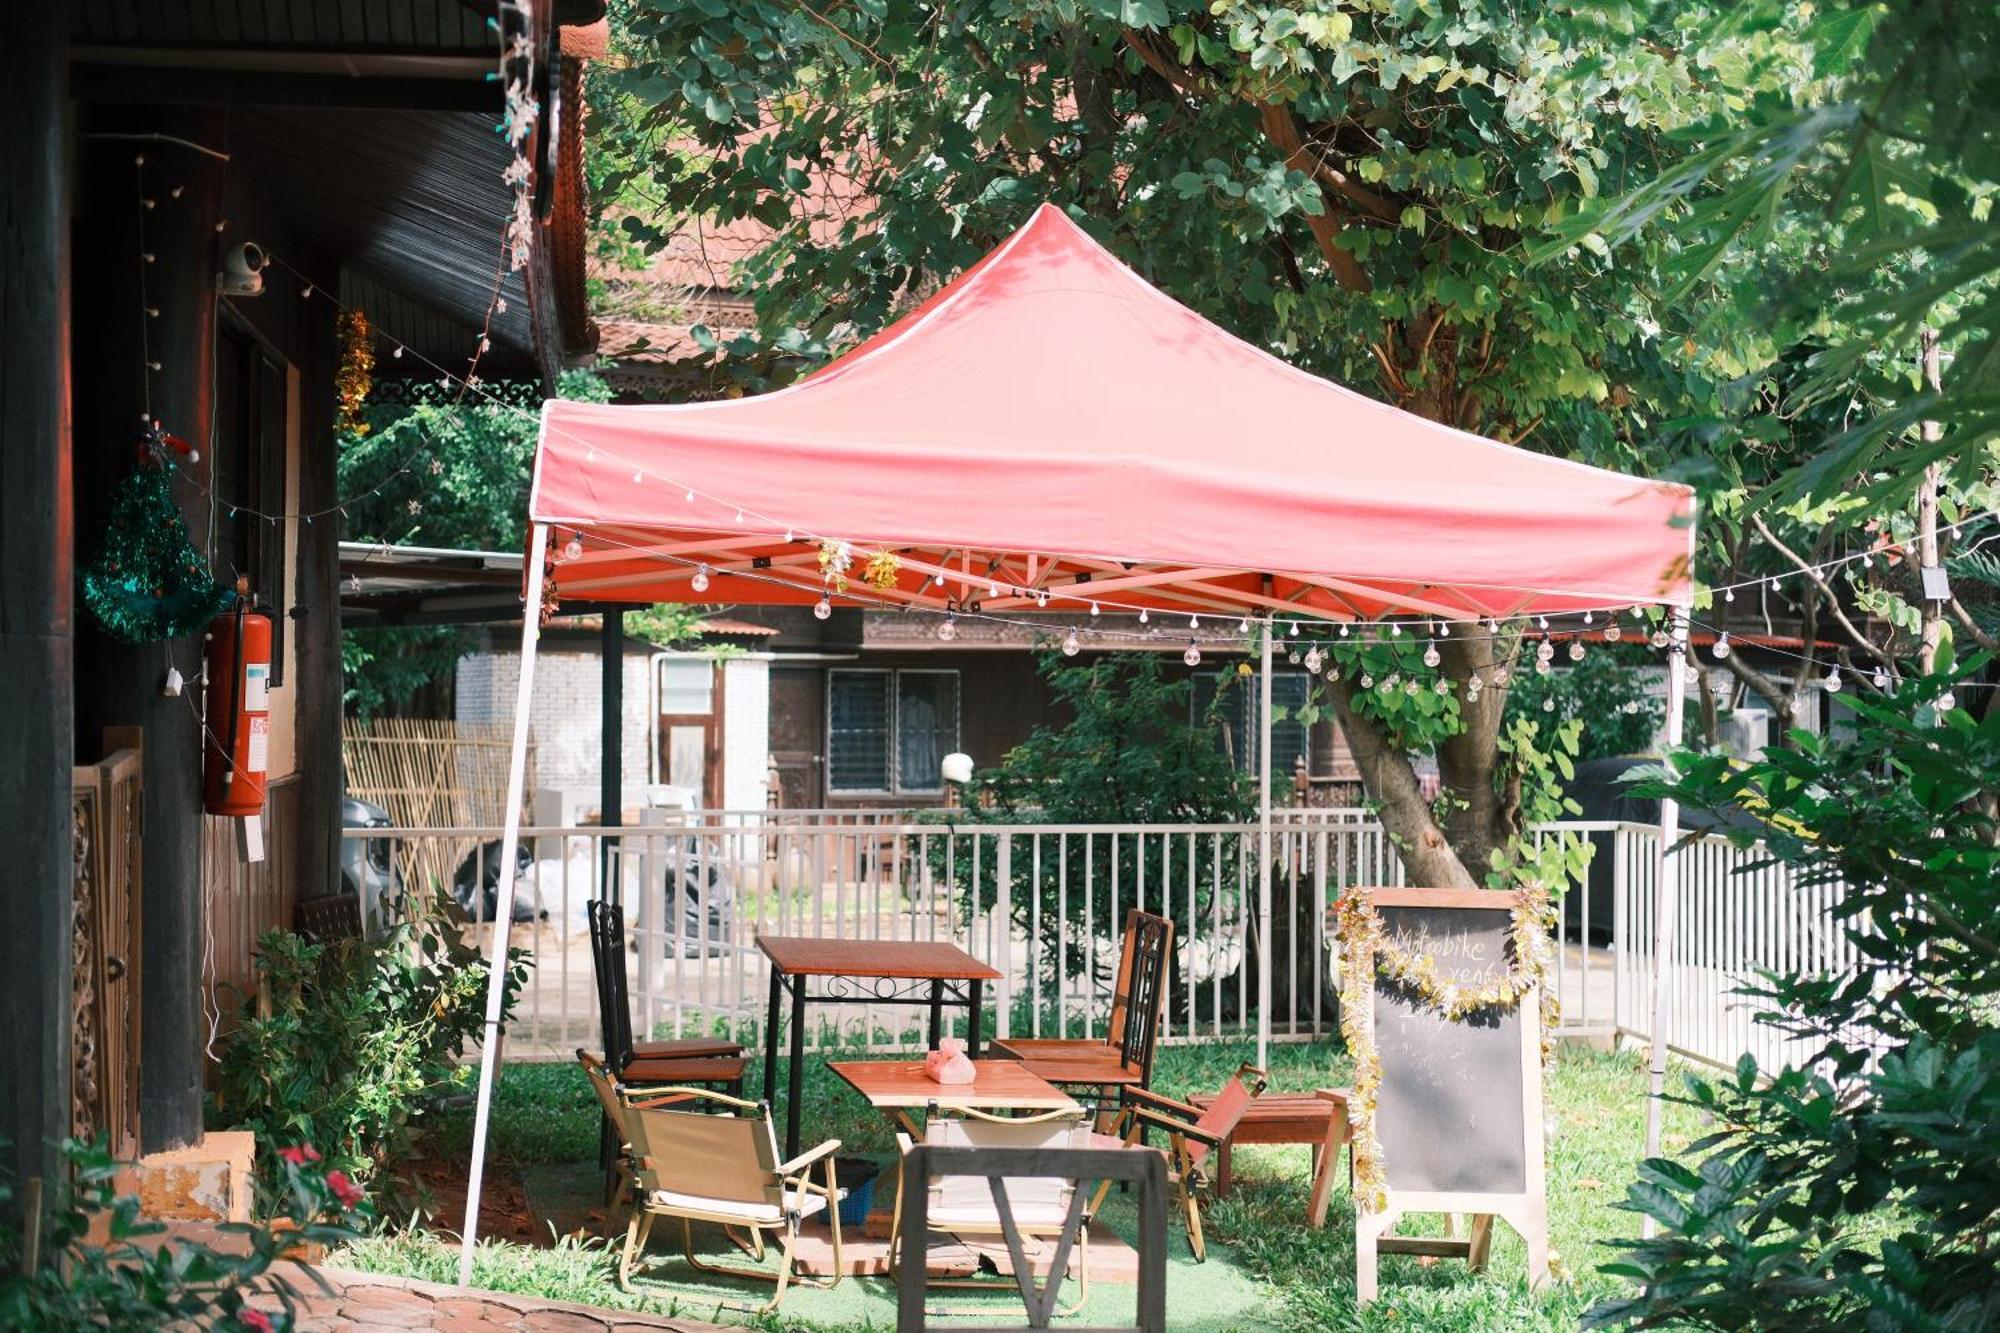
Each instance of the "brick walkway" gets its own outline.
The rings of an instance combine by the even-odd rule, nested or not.
[[[322,1267],[314,1272],[333,1292],[323,1290],[312,1273],[291,1267],[278,1270],[297,1294],[294,1305],[299,1333],[358,1333],[362,1330],[430,1330],[434,1333],[733,1333],[720,1326],[696,1320],[668,1318],[498,1293],[470,1292],[454,1287],[388,1276]],[[281,1308],[277,1296],[259,1296],[252,1303],[268,1309]]]

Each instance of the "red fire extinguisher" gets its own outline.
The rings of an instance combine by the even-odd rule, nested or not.
[[[272,627],[268,614],[253,609],[246,591],[240,586],[236,608],[212,620],[207,635],[206,741],[204,772],[204,808],[210,814],[241,817],[261,814],[265,801],[269,735],[269,685]]]

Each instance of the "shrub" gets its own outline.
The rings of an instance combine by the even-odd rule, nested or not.
[[[1771,1007],[1767,1020],[1810,1042],[1815,1056],[1794,1068],[1760,1072],[1747,1058],[1731,1078],[1691,1080],[1685,1100],[1710,1116],[1717,1129],[1689,1149],[1696,1162],[1647,1161],[1625,1205],[1662,1225],[1654,1238],[1625,1242],[1626,1259],[1608,1269],[1641,1284],[1641,1293],[1597,1307],[1590,1322],[1734,1329],[1974,1329],[2000,1324],[2000,1038],[1995,1006],[2000,990],[2000,824],[2000,707],[1937,709],[1936,702],[1974,668],[1907,684],[1894,698],[1855,698],[1852,737],[1795,736],[1796,753],[1773,747],[1760,762],[1739,767],[1717,754],[1685,757],[1680,780],[1654,788],[1701,808],[1758,811],[1771,860],[1795,870],[1801,887],[1846,886],[1827,926],[1852,942],[1858,961],[1833,975],[1768,974],[1745,990]]]
[[[1523,670],[1513,680],[1507,701],[1508,718],[1580,720],[1581,731],[1574,759],[1579,762],[1648,753],[1664,717],[1664,698],[1633,664],[1620,659],[1620,650],[1600,646],[1573,664],[1559,667],[1546,675]]]
[[[0,1327],[32,1333],[208,1327],[282,1333],[291,1327],[289,1288],[276,1285],[287,1309],[266,1313],[246,1306],[247,1289],[300,1242],[329,1246],[351,1240],[372,1214],[359,1189],[309,1147],[292,1147],[280,1158],[275,1187],[264,1195],[258,1212],[283,1221],[275,1224],[222,1224],[218,1230],[238,1242],[226,1253],[184,1238],[146,1245],[139,1242],[165,1232],[163,1224],[141,1220],[137,1197],[117,1194],[115,1179],[123,1167],[100,1143],[67,1142],[63,1149],[75,1183],[48,1196],[38,1218],[26,1220],[23,1231],[0,1230]],[[0,1181],[0,1201],[13,1193]]]
[[[366,1181],[383,1165],[410,1153],[412,1130],[424,1107],[455,1082],[457,1057],[465,1042],[480,1035],[489,968],[477,950],[465,943],[455,920],[419,913],[378,941],[351,940],[323,946],[282,931],[269,932],[260,942],[256,964],[261,992],[223,1048],[211,1116],[221,1123],[256,1133],[262,1172],[273,1176],[278,1168],[275,1144],[315,1142],[335,1166]],[[508,1008],[526,977],[525,955],[509,952]]]

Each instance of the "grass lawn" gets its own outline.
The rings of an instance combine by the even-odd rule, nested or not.
[[[1241,1149],[1231,1199],[1207,1204],[1209,1261],[1195,1265],[1178,1224],[1170,1224],[1168,1320],[1176,1330],[1337,1329],[1510,1330],[1574,1328],[1581,1311],[1620,1285],[1595,1270],[1615,1253],[1601,1242],[1635,1233],[1637,1218],[1617,1209],[1644,1141],[1645,1075],[1635,1055],[1563,1051],[1549,1078],[1549,1204],[1553,1243],[1568,1276],[1541,1294],[1526,1289],[1524,1248],[1508,1229],[1498,1227],[1490,1271],[1477,1277],[1447,1260],[1425,1267],[1412,1257],[1382,1259],[1383,1297],[1363,1314],[1354,1310],[1352,1203],[1338,1191],[1325,1230],[1306,1229],[1307,1151],[1304,1147]],[[479,1287],[739,1323],[750,1317],[715,1309],[715,1300],[765,1300],[769,1287],[696,1278],[679,1258],[677,1236],[664,1224],[654,1239],[655,1264],[626,1296],[614,1284],[616,1247],[594,1239],[551,1241],[547,1248],[501,1242],[484,1248],[474,1276]],[[534,1182],[575,1178],[578,1195],[596,1191],[597,1107],[579,1070],[567,1065],[512,1064],[500,1085],[491,1135],[492,1158]],[[830,1291],[796,1287],[765,1327],[838,1330],[893,1328],[895,1293],[886,1279],[849,1279]],[[849,1151],[886,1155],[892,1146],[885,1122],[815,1063],[807,1079],[806,1137],[839,1136]],[[336,1263],[433,1280],[454,1280],[457,1249],[434,1232],[416,1230],[358,1242],[333,1257]],[[1251,1049],[1245,1043],[1163,1048],[1154,1085],[1173,1096],[1219,1087]],[[1273,1088],[1299,1090],[1346,1082],[1345,1056],[1325,1046],[1274,1046]],[[1130,1321],[1132,1288],[1096,1282],[1086,1316],[1095,1323]],[[470,1137],[470,1114],[461,1110],[437,1128],[434,1145],[440,1157],[464,1153]],[[1104,1221],[1120,1235],[1133,1236],[1129,1205],[1114,1194]],[[1693,1127],[1686,1111],[1669,1107],[1668,1146],[1685,1141]],[[996,1322],[1020,1322],[1020,1306],[992,1301]]]

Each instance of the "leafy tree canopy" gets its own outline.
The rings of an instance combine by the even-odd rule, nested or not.
[[[1807,56],[1784,28],[1718,30],[1702,5],[1663,17],[1627,4],[1554,6],[1378,0],[1361,4],[1012,3],[978,15],[936,5],[667,4],[637,0],[626,30],[633,55],[616,86],[647,112],[626,130],[635,137],[683,124],[700,151],[633,160],[672,212],[724,221],[753,217],[779,230],[744,274],[758,289],[761,338],[738,349],[818,356],[881,325],[929,285],[958,273],[1047,198],[1063,204],[1153,282],[1281,356],[1433,417],[1509,438],[1527,438],[1552,415],[1565,417],[1563,446],[1605,445],[1649,416],[1636,369],[1668,362],[1694,375],[1737,374],[1770,356],[1764,345],[1692,347],[1675,334],[1686,312],[1663,299],[1650,263],[1608,263],[1602,245],[1532,268],[1523,243],[1605,195],[1632,189],[1674,158],[1670,133],[1742,111],[1759,89],[1812,78]]]

